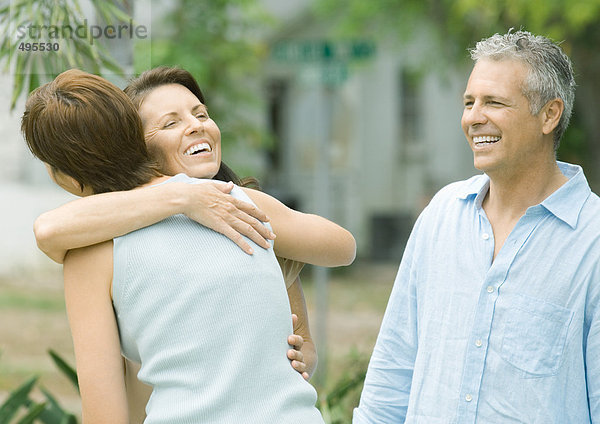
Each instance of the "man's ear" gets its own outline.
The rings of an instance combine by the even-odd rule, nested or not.
[[[551,100],[543,107],[541,112],[542,122],[543,125],[542,130],[545,135],[551,134],[554,130],[558,124],[564,110],[564,104],[562,99],[558,98]]]

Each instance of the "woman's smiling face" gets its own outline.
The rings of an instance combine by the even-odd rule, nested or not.
[[[141,104],[139,111],[149,152],[159,164],[162,172],[168,175],[183,173],[196,178],[213,178],[220,168],[221,160],[221,136],[219,128],[209,116],[206,108],[192,92],[182,85],[176,84],[166,84],[153,89],[145,98]]]

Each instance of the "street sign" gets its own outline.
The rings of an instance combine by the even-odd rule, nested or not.
[[[366,40],[342,41],[316,40],[282,40],[274,45],[272,51],[272,57],[276,60],[282,62],[305,63],[319,63],[335,61],[342,62],[349,62],[356,61],[368,58],[374,55],[376,48],[373,42]]]

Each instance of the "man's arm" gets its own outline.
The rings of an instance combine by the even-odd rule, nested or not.
[[[39,248],[56,262],[62,263],[67,250],[87,246],[109,240],[140,228],[151,225],[174,214],[183,213],[203,225],[225,235],[237,244],[247,253],[252,254],[252,249],[242,236],[246,236],[263,248],[270,248],[267,240],[275,237],[261,222],[270,220],[264,213],[253,205],[236,199],[228,194],[233,187],[233,183],[215,182],[197,184],[171,183],[128,191],[107,193],[91,196],[76,200],[43,214],[35,221],[34,231]]]
[[[414,228],[405,250],[383,320],[373,353],[369,365],[360,401],[359,407],[354,410],[353,424],[373,424],[404,423],[407,412],[417,348],[417,304],[416,291],[417,271],[414,261],[418,260],[418,255],[414,254],[420,219]]]

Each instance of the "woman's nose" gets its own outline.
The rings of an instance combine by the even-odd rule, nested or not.
[[[204,126],[202,121],[194,116],[191,116],[187,118],[187,122],[186,135],[190,135],[197,132],[201,132],[203,130]]]

